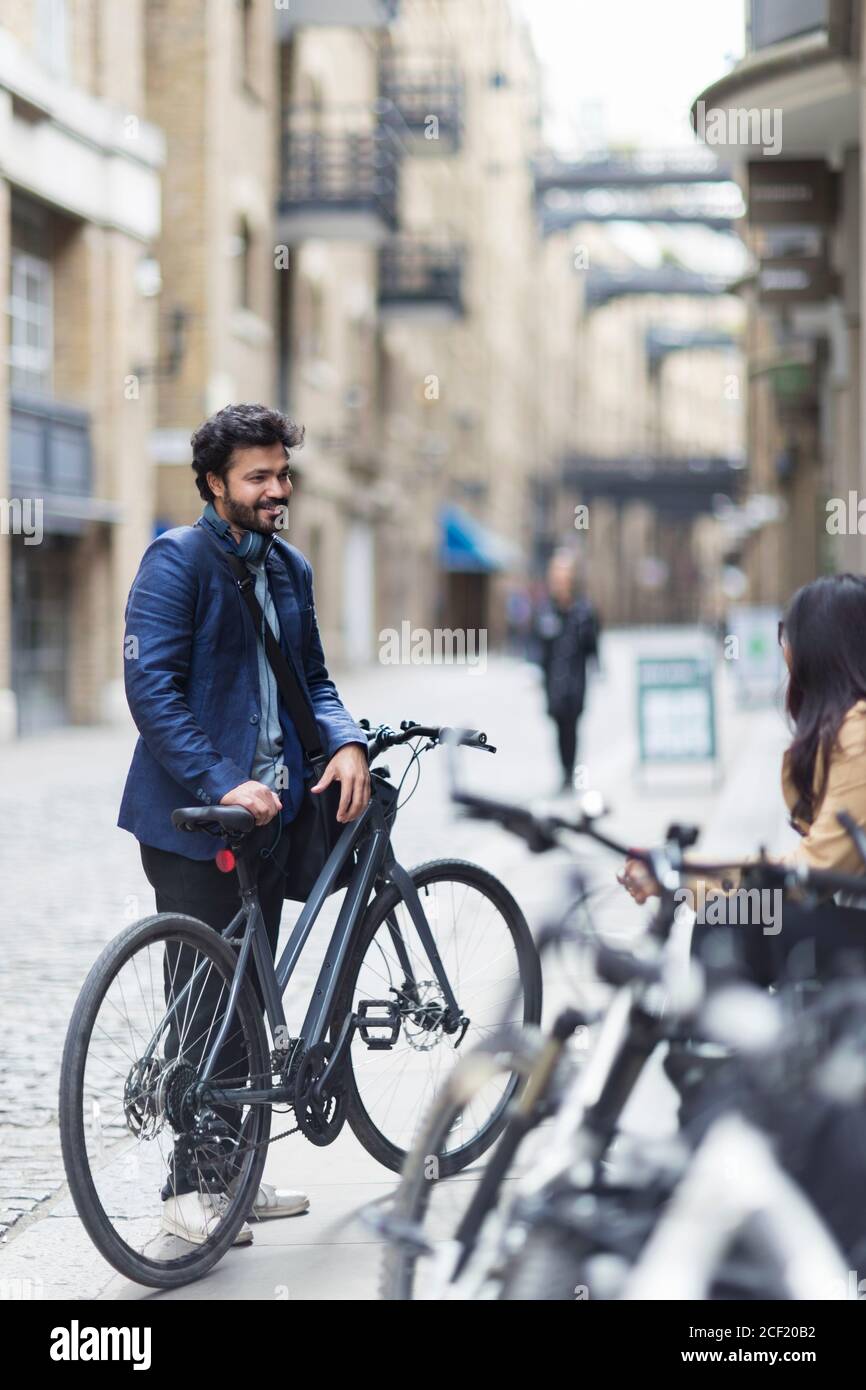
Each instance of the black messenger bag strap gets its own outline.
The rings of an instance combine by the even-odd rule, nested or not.
[[[253,621],[254,628],[260,639],[263,632],[265,651],[282,697],[306,753],[311,761],[322,759],[324,755],[317,725],[302,693],[296,676],[285,657],[269,624],[263,618],[263,613],[254,592],[254,577],[239,556],[226,553],[226,558],[237,581],[240,592]]]

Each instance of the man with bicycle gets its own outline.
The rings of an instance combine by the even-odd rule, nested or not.
[[[205,509],[195,525],[167,530],[147,548],[131,589],[126,612],[124,664],[126,697],[139,733],[117,821],[138,839],[145,872],[155,891],[157,911],[189,914],[221,932],[240,909],[237,876],[220,872],[206,838],[186,835],[171,825],[171,811],[186,804],[242,806],[256,818],[248,849],[258,865],[258,892],[271,950],[275,954],[283,899],[284,874],[291,852],[291,825],[304,799],[304,751],[264,648],[265,621],[301,684],[329,760],[322,776],[308,791],[319,796],[333,781],[340,784],[339,822],[353,821],[366,809],[371,793],[365,734],[347,712],[327,671],[315,614],[311,568],[305,557],[282,538],[290,495],[289,450],[303,443],[303,430],[283,414],[258,403],[227,406],[202,424],[192,436],[192,466]],[[194,1243],[206,1241],[215,1216],[192,1174],[175,1162],[163,1193],[163,1230]],[[309,1208],[306,1195],[261,1184],[251,1215],[258,1219],[295,1215]],[[221,553],[240,556],[254,578],[263,631],[256,632],[231,569]],[[250,1243],[253,1233],[245,1224],[235,1243]]]

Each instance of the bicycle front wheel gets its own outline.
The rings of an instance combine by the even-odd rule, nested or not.
[[[393,884],[375,897],[365,916],[334,1013],[331,1032],[335,1041],[347,1014],[364,1010],[364,1001],[393,1002],[400,1023],[396,1036],[383,1048],[380,1039],[356,1031],[350,1048],[347,1083],[349,1125],[368,1152],[390,1170],[400,1171],[425,1116],[459,1059],[505,1024],[532,1024],[540,1022],[542,995],[540,964],[532,937],[520,908],[506,887],[481,867],[459,860],[437,860],[410,871],[443,966],[466,1025],[448,1032],[443,992],[399,889]],[[495,1141],[505,1124],[506,1109],[521,1079],[517,1070],[496,1077],[456,1115],[437,1158],[439,1175],[448,1176],[476,1161]]]

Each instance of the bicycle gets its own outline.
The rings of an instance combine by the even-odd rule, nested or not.
[[[408,1161],[390,1214],[379,1223],[389,1240],[383,1264],[382,1294],[386,1299],[441,1298],[572,1299],[593,1240],[599,1252],[634,1258],[669,1190],[654,1177],[641,1189],[611,1182],[610,1154],[623,1111],[659,1042],[680,1046],[685,1022],[695,1033],[695,1012],[703,998],[700,968],[676,969],[670,936],[676,917],[675,891],[686,871],[712,876],[736,865],[686,863],[681,852],[698,838],[694,827],[671,826],[663,850],[635,850],[600,834],[592,825],[598,806],[575,822],[460,792],[456,798],[470,814],[498,822],[540,853],[561,843],[564,832],[583,834],[617,853],[642,860],[662,886],[662,896],[649,933],[636,951],[620,951],[597,941],[594,956],[599,979],[615,987],[613,999],[599,1020],[571,1008],[564,1010],[547,1036],[506,1031],[460,1065],[437,1099]],[[512,1104],[506,1130],[470,1199],[452,1193],[446,1237],[442,1238],[444,1200],[431,1215],[434,1185],[428,1181],[429,1156],[448,1129],[450,1115],[464,1108],[473,1088],[498,1067],[520,1067],[526,1083]],[[554,1123],[533,1166],[516,1181],[517,1191],[503,1212],[507,1183],[524,1140],[553,1116]],[[789,881],[819,892],[862,889],[862,880],[846,875],[789,874]],[[569,1050],[569,1040],[579,1027],[600,1020],[597,1042],[584,1064]],[[689,1065],[714,1067],[722,1058],[712,1040],[687,1046]],[[601,1228],[601,1204],[610,1211],[615,1233]],[[560,927],[554,935],[569,936],[568,928]]]
[[[595,1182],[617,1132],[620,1117],[655,1046],[676,1028],[676,1018],[658,1002],[659,964],[648,957],[642,962],[643,978],[636,979],[638,957],[598,942],[594,958],[599,979],[617,989],[613,1003],[603,1016],[600,1036],[585,1066],[569,1049],[570,1039],[599,1019],[595,1014],[570,1007],[561,1011],[548,1033],[506,1026],[464,1060],[437,1097],[405,1165],[390,1213],[373,1221],[388,1239],[383,1262],[381,1292],[387,1301],[479,1297],[501,1253],[488,1231],[509,1174],[525,1138],[556,1113],[556,1127],[532,1176],[540,1184],[555,1170],[561,1151],[560,1133],[570,1134],[581,1116],[585,1146],[581,1161]],[[472,1195],[451,1192],[447,1238],[442,1238],[444,1194],[430,1178],[431,1161],[456,1118],[494,1078],[517,1070],[526,1084],[510,1106],[505,1131]],[[534,814],[531,809],[456,790],[452,798],[473,817],[494,821],[523,839],[531,850],[540,854],[565,844],[564,835],[580,834],[621,855],[640,858],[656,876],[669,884],[684,848],[698,838],[694,827],[671,826],[665,846],[651,852],[626,846],[602,834],[592,824],[601,811],[586,798],[580,820]],[[586,889],[581,877],[572,885],[577,896],[563,922],[547,931],[538,948],[577,935],[567,924],[576,907],[585,906]],[[653,925],[654,939],[666,943],[674,917],[672,886]],[[590,919],[583,936],[595,937]]]
[[[154,1288],[174,1288],[202,1276],[228,1251],[250,1211],[264,1168],[268,1144],[298,1130],[316,1146],[331,1144],[347,1122],[364,1148],[388,1169],[399,1171],[429,1097],[436,1094],[460,1050],[490,1034],[507,998],[513,1001],[514,1023],[537,1023],[541,1012],[541,968],[525,918],[511,893],[486,870],[460,859],[440,859],[407,870],[396,860],[390,840],[400,797],[387,768],[371,768],[372,798],[362,814],[343,829],[277,961],[271,959],[252,868],[243,849],[255,819],[242,807],[177,808],[171,818],[178,829],[211,833],[223,839],[222,867],[237,872],[242,907],[221,934],[194,918],[160,913],[134,923],[106,946],[83,985],[70,1022],[60,1076],[60,1131],[67,1181],[80,1218],[100,1253],[124,1276]],[[453,1124],[440,1164],[454,1174],[483,1154],[500,1134],[520,1075],[502,1077]],[[324,903],[352,859],[346,891],[297,1039],[290,1037],[281,1000]],[[467,747],[495,752],[482,731],[455,731],[403,721],[400,732],[364,722],[370,765],[389,748],[411,744],[412,756],[399,786],[424,753],[449,737]],[[185,1240],[159,1233],[159,1198],[174,1193],[178,1169],[191,1173],[210,1213],[205,1240],[191,1249]],[[270,1138],[271,1110],[284,1104],[293,1110],[295,1127]]]
[[[497,1296],[506,1301],[573,1301],[579,1288],[596,1300],[834,1300],[850,1297],[850,1272],[861,1268],[866,1249],[866,1229],[860,1213],[863,1173],[862,1124],[856,1121],[866,1086],[866,979],[833,982],[805,1003],[786,991],[772,998],[744,982],[721,981],[709,989],[701,1013],[702,1030],[731,1049],[731,1057],[705,1087],[701,1108],[675,1146],[645,1145],[642,1174],[628,1186],[549,1192],[545,1202],[522,1210],[526,1242],[513,1244]],[[829,1182],[815,1183],[817,1168],[833,1174]]]

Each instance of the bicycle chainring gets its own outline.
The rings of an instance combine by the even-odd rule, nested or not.
[[[323,1074],[334,1047],[331,1043],[323,1042],[313,1046],[303,1056],[297,1071],[294,1104],[295,1116],[299,1129],[309,1141],[318,1146],[326,1146],[334,1141],[342,1129],[346,1116],[347,1104],[345,1087],[340,1083],[317,1098],[313,1093],[314,1087]]]

